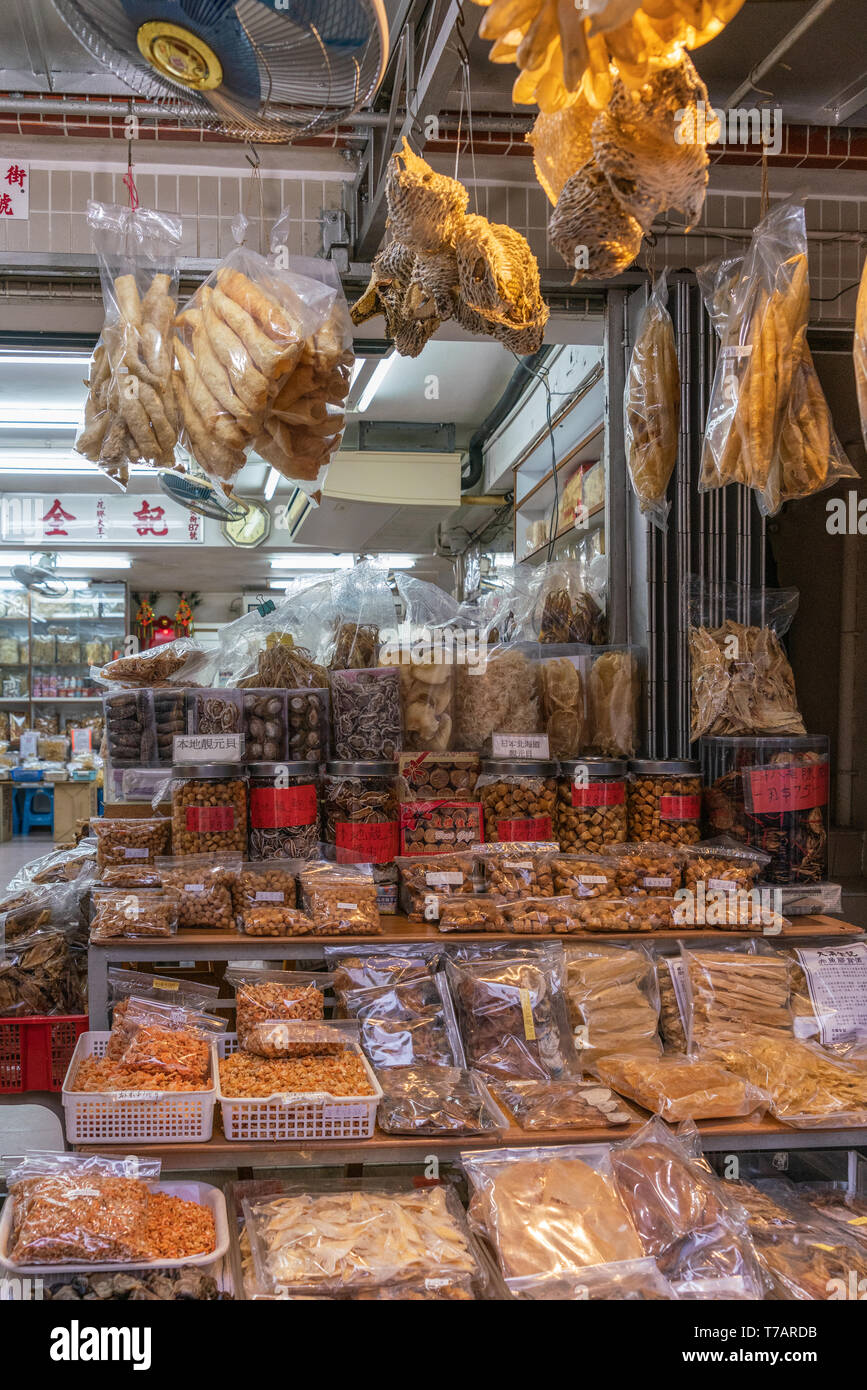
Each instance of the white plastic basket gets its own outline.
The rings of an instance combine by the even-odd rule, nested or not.
[[[377,1109],[383,1092],[367,1060],[356,1045],[349,1046],[360,1055],[373,1095],[360,1097],[340,1096],[323,1093],[296,1096],[276,1094],[261,1098],[227,1098],[223,1094],[217,1070],[217,1094],[221,1105],[223,1128],[226,1139],[241,1142],[339,1139],[368,1139],[374,1132]],[[224,1033],[215,1043],[220,1057],[226,1057],[238,1049],[237,1035]]]
[[[149,1183],[148,1188],[155,1193],[162,1193],[207,1206],[214,1216],[215,1232],[215,1247],[212,1251],[172,1260],[132,1263],[94,1263],[86,1267],[86,1273],[133,1271],[150,1271],[212,1265],[224,1257],[229,1247],[230,1237],[225,1199],[221,1190],[209,1184],[186,1180]],[[35,1275],[55,1277],[82,1270],[81,1261],[48,1265],[22,1265],[12,1262],[8,1256],[11,1239],[15,1198],[7,1198],[0,1213],[0,1265],[18,1277]]]
[[[70,1144],[161,1143],[165,1144],[207,1140],[211,1138],[216,1095],[214,1084],[206,1091],[162,1092],[78,1092],[71,1089],[78,1067],[85,1058],[103,1056],[107,1050],[110,1032],[84,1032],[79,1038],[65,1078],[62,1093],[67,1138]],[[216,1058],[212,1047],[211,1054],[212,1079],[216,1074]]]

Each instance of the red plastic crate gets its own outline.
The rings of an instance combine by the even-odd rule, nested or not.
[[[0,1095],[33,1091],[60,1091],[79,1035],[88,1029],[87,1015],[75,1016],[0,1018]]]

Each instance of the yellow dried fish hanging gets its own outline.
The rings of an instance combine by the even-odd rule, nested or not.
[[[454,245],[468,202],[468,191],[459,181],[438,173],[409,147],[408,141],[404,138],[402,150],[394,155],[390,161],[386,179],[386,195],[389,229],[396,240],[415,251],[437,252]]]
[[[487,218],[471,214],[465,217],[457,239],[456,254],[461,296],[470,308],[485,321],[489,335],[520,353],[533,353],[540,347],[549,311],[541,297],[538,264],[525,238],[511,227],[490,223]]]
[[[664,272],[656,284],[640,321],[628,371],[624,403],[624,424],[627,464],[633,488],[641,510],[657,526],[664,528],[668,510],[665,494],[677,459],[680,407],[680,381],[673,325],[666,306],[667,284]]]

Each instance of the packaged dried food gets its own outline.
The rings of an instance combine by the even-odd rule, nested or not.
[[[600,853],[605,845],[625,841],[627,837],[626,792],[626,762],[621,760],[587,757],[579,760],[561,762],[557,786],[557,799],[555,815],[555,836],[563,852],[580,853]]]
[[[185,675],[191,675],[201,663],[205,653],[200,643],[191,638],[183,637],[143,652],[109,661],[97,674],[102,681],[127,686],[160,686],[183,671]]]
[[[119,1043],[114,1051],[120,1066],[145,1073],[160,1073],[205,1086],[209,1083],[211,1071],[212,1044],[225,1030],[227,1021],[173,1002],[142,999],[131,996],[121,1020],[116,1020],[111,1035]]]
[[[627,787],[627,808],[628,838],[633,841],[662,843],[676,845],[696,843],[701,837],[702,788],[700,763],[686,760],[638,760],[630,763]]]
[[[90,831],[97,839],[97,867],[100,872],[112,865],[126,865],[133,861],[138,865],[153,865],[157,855],[164,854],[169,847],[172,824],[167,818],[102,818],[92,817],[89,822]]]
[[[387,946],[362,944],[351,948],[329,945],[325,946],[323,953],[327,967],[334,972],[333,988],[336,996],[341,1002],[346,992],[353,989],[381,987],[423,977],[434,972],[438,967],[440,951],[438,946],[425,943],[401,944]]]
[[[299,761],[307,760],[319,763],[327,761],[330,755],[330,692],[326,689],[311,688],[307,689],[290,689],[286,692],[287,706],[288,758]]]
[[[616,1262],[589,1267],[580,1274],[557,1280],[547,1280],[540,1286],[535,1278],[513,1280],[511,1284],[513,1295],[523,1297],[525,1288],[534,1299],[560,1301],[654,1301],[675,1300],[677,1296],[668,1280],[661,1273],[654,1259],[642,1259]]]
[[[208,689],[197,688],[187,691],[187,732],[192,735],[210,735],[241,734],[245,733],[244,702],[246,692],[228,689]]]
[[[252,1099],[283,1104],[302,1103],[309,1098],[312,1103],[321,1103],[329,1097],[371,1097],[377,1094],[360,1051],[354,1050],[350,1045],[333,1054],[319,1053],[283,1058],[262,1057],[244,1049],[231,1053],[219,1061],[220,1091],[222,1099]]]
[[[402,801],[420,801],[446,798],[451,801],[464,800],[476,800],[475,789],[480,766],[479,756],[471,752],[436,754],[427,750],[411,753],[401,753],[398,758],[399,794]]]
[[[148,1184],[159,1178],[160,1160],[117,1159],[68,1153],[50,1154],[29,1153],[7,1174],[9,1197],[15,1204],[10,1259],[13,1264],[134,1263],[153,1257],[145,1242],[145,1224],[150,1195]]]
[[[295,1057],[336,1056],[359,1046],[359,1028],[356,1021],[343,1019],[322,1021],[305,1019],[278,1018],[250,1023],[246,1029],[244,1051],[264,1058],[285,1059]]]
[[[225,973],[225,980],[235,988],[236,1014],[236,1031],[241,1048],[245,1046],[247,1031],[255,1023],[281,1019],[320,1020],[324,1018],[325,993],[331,982],[329,976],[322,973],[283,971],[252,967],[229,967]]]
[[[178,932],[179,898],[173,892],[157,890],[132,890],[94,889],[92,894],[93,912],[90,929],[90,943],[108,941],[119,938],[166,937]]]
[[[81,952],[73,945],[77,925],[72,929],[41,929],[22,934],[12,942],[6,934],[6,945],[0,960],[0,1017],[46,1016],[80,1014],[86,1013],[85,990],[86,983]],[[0,937],[4,936],[4,922],[0,918]]]
[[[299,875],[301,905],[307,913],[313,917],[318,933],[324,935],[378,935],[382,933],[376,886],[371,868],[367,865],[348,865],[337,866],[324,861],[312,861],[303,867]]]
[[[114,767],[137,766],[155,761],[157,754],[156,732],[152,692],[148,690],[127,690],[103,697],[108,756]]]
[[[734,1200],[746,1211],[748,1228],[773,1300],[827,1300],[831,1298],[849,1298],[853,1278],[856,1290],[867,1276],[867,1264],[862,1245],[839,1227],[827,1221],[774,1184],[772,1193],[742,1180],[725,1184]]]
[[[594,1069],[601,1079],[623,1095],[669,1122],[741,1116],[749,1116],[758,1119],[767,1107],[767,1095],[712,1059],[683,1057],[675,1055],[655,1056],[611,1053],[596,1059]]]
[[[343,997],[342,1004],[348,1015],[359,1022],[361,1047],[376,1070],[422,1064],[437,1066],[465,1066],[463,1050],[445,973],[439,973],[379,988],[348,991]]]
[[[219,996],[219,986],[201,983],[195,980],[166,977],[109,965],[108,978],[109,1006],[112,1018],[112,1038],[109,1042],[106,1055],[111,1058],[117,1058],[117,1049],[113,1050],[115,1034],[120,1028],[126,1013],[129,1001],[134,995],[137,999],[163,1001],[204,1012],[212,1011]]]
[[[672,896],[682,885],[682,856],[665,843],[653,842],[629,842],[607,847],[607,852],[616,861],[616,889],[621,894]]]
[[[16,637],[9,635],[4,635],[0,640],[0,665],[18,665],[19,651],[18,641]]]
[[[172,322],[177,306],[178,275],[177,260],[182,231],[181,219],[150,209],[88,202],[87,215],[99,266],[105,312],[104,326],[91,359],[83,424],[75,440],[75,450],[97,464],[124,490],[131,465],[140,463],[173,468],[178,432],[177,405],[173,383]]]
[[[156,760],[163,765],[173,763],[174,741],[175,737],[187,733],[186,691],[182,689],[173,689],[165,687],[157,687],[152,693],[156,741]]]
[[[245,853],[247,846],[247,790],[243,772],[237,764],[174,763],[172,774],[172,842],[175,855],[232,852]]]
[[[724,1066],[768,1094],[771,1113],[779,1120],[796,1128],[829,1128],[867,1125],[867,1073],[862,1063],[845,1061],[815,1043],[756,1030],[723,1038],[713,1038],[709,1044],[710,1053]]]
[[[705,813],[711,833],[738,841],[771,858],[762,868],[762,881],[775,884],[813,884],[827,877],[829,819],[829,739],[825,736],[702,739],[701,753],[705,777]]]
[[[587,718],[587,751],[609,758],[634,758],[640,740],[639,727],[639,708],[641,689],[640,648],[610,646],[604,648],[594,647],[591,653],[592,660],[586,684]]]
[[[657,980],[660,998],[659,1031],[667,1050],[684,1053],[687,1047],[686,1025],[689,1009],[685,994],[686,987],[683,978],[684,964],[680,954],[676,956],[662,956],[657,959]]]
[[[242,694],[243,707],[244,758],[247,763],[275,763],[287,757],[287,698],[285,690],[245,688]]]
[[[578,853],[574,854],[555,853],[548,857],[547,863],[551,876],[553,893],[577,898],[590,898],[612,896],[616,890],[616,862],[610,856]]]
[[[690,1050],[758,1034],[790,1039],[794,1032],[792,993],[793,963],[791,959],[766,947],[759,952],[757,942],[744,947],[719,950],[683,948],[686,994],[689,1010],[688,1042]]]
[[[595,1080],[586,1081],[498,1080],[494,1088],[497,1098],[505,1105],[520,1128],[529,1132],[567,1129],[603,1129],[637,1122],[640,1115],[610,1090]]]
[[[263,908],[295,909],[297,901],[297,887],[296,876],[302,862],[289,860],[278,862],[268,860],[250,862],[242,865],[232,889],[233,907],[242,930],[248,930],[245,921],[247,915]]]
[[[70,754],[70,740],[65,737],[42,735],[37,740],[37,755],[40,760],[51,762],[66,762]]]
[[[483,809],[481,804],[467,801],[433,800],[427,801],[400,802],[399,809],[400,854],[426,853],[437,855],[481,841],[483,834]]]
[[[315,762],[282,763],[264,762],[251,764],[249,768],[249,818],[248,845],[250,858],[254,860],[307,859],[318,857],[320,808],[318,767]]]
[[[401,856],[396,861],[400,879],[399,899],[401,907],[410,922],[438,921],[442,899],[452,896],[464,897],[473,895],[476,890],[476,857],[472,852],[440,854],[433,858],[425,855]]]
[[[574,914],[575,902],[570,896],[534,896],[530,895],[515,901],[506,901],[502,903],[501,909],[507,930],[517,934],[531,935],[568,934],[576,930]]]
[[[525,1149],[505,1149],[462,1153],[461,1162],[472,1188],[469,1215],[472,1226],[485,1234],[493,1246],[506,1283],[512,1290],[516,1280],[533,1281],[519,1286],[528,1297],[543,1296],[548,1282],[581,1273],[585,1268],[644,1257],[643,1248],[628,1212],[616,1188],[607,1154],[568,1146]]]
[[[667,308],[667,279],[664,271],[655,283],[638,324],[628,370],[624,402],[624,430],[627,466],[631,483],[641,511],[655,525],[664,529],[669,508],[666,499],[666,491],[675,466],[679,441],[680,381],[673,324]]]
[[[564,995],[565,965],[562,948],[551,943],[532,959],[519,955],[490,960],[447,962],[447,974],[455,999],[468,1065],[491,1078],[545,1079],[573,1073],[577,1068]]]
[[[867,1199],[839,1189],[826,1189],[818,1190],[801,1183],[797,1190],[797,1197],[813,1211],[818,1213],[823,1219],[837,1224],[842,1227],[847,1237],[853,1238],[863,1246],[867,1241]]]
[[[454,1193],[442,1186],[404,1191],[398,1182],[383,1184],[380,1180],[359,1187],[338,1180],[312,1188],[298,1182],[285,1194],[243,1203],[259,1287],[269,1290],[329,1294],[416,1282],[429,1276],[434,1278],[476,1276],[478,1267],[470,1243],[465,1218]]]
[[[387,761],[396,759],[402,740],[399,672],[397,668],[379,668],[371,670],[344,670],[332,672],[331,694],[334,753],[338,760]]]
[[[524,895],[549,896],[553,893],[553,882],[549,859],[556,846],[556,842],[510,840],[504,843],[474,845],[472,849],[483,875],[485,891],[508,901],[516,901]]]
[[[695,893],[701,886],[706,894],[712,892],[730,893],[737,890],[748,891],[753,887],[765,864],[770,863],[770,856],[735,845],[709,843],[690,846],[684,850],[683,875],[684,886]]]
[[[32,652],[31,657],[33,666],[43,666],[54,667],[56,660],[55,633],[39,632],[34,629],[31,639]]]
[[[78,637],[71,634],[67,631],[60,629],[55,633],[56,651],[56,665],[81,665],[81,645]]]
[[[478,1074],[455,1067],[421,1064],[388,1068],[379,1077],[384,1092],[377,1111],[378,1126],[383,1132],[392,1134],[477,1136],[508,1128],[506,1119]]]
[[[765,1288],[743,1210],[728,1187],[716,1177],[700,1154],[699,1146],[675,1135],[658,1119],[651,1119],[637,1134],[613,1146],[610,1156],[616,1186],[636,1228],[647,1256],[652,1257],[679,1297],[694,1299],[762,1299]]]
[[[265,937],[272,936],[284,936],[288,937],[318,934],[318,928],[312,917],[302,910],[271,903],[260,903],[246,909],[238,918],[239,929],[248,935]]]
[[[165,889],[171,891],[177,898],[179,927],[230,931],[234,929],[234,918],[231,892],[224,880],[225,869],[219,856],[214,854],[197,854],[177,857],[157,857],[156,866]]]
[[[338,864],[368,864],[372,866],[380,911],[395,913],[397,904],[397,871],[394,861],[399,849],[399,812],[395,765],[390,762],[353,762],[338,761],[327,764],[323,788],[322,832],[325,844],[331,846]]]
[[[125,865],[113,865],[106,868],[100,876],[99,886],[107,888],[162,888],[163,880],[159,870],[145,864],[138,866],[132,861]]]
[[[456,671],[456,723],[454,743],[457,748],[479,753],[491,751],[494,734],[507,734],[525,737],[543,732],[538,683],[538,645],[534,643],[499,645],[495,642],[487,648],[485,660],[472,665],[459,665]]]
[[[43,1299],[57,1301],[230,1301],[234,1295],[219,1286],[217,1278],[196,1268],[187,1268],[179,1270],[172,1269],[134,1274],[123,1272],[113,1275],[99,1275],[89,1278],[80,1273],[71,1273],[65,1278],[43,1279]]]
[[[585,687],[588,659],[582,655],[569,655],[569,649],[549,648],[538,667],[539,694],[541,707],[542,731],[547,735],[549,752],[555,758],[574,758],[580,753],[587,741],[585,702]]]
[[[501,841],[553,841],[557,763],[549,761],[483,759],[477,789],[483,806],[486,840],[493,843]]]
[[[656,970],[650,957],[642,948],[624,948],[599,944],[570,945],[565,947],[566,976],[565,991],[576,1048],[582,1066],[590,1066],[607,1053],[659,1055],[661,1051],[658,1035],[659,999]]]
[[[439,897],[436,907],[438,926],[441,932],[493,932],[505,934],[509,931],[502,909],[502,900],[486,895],[467,897],[449,895]]]

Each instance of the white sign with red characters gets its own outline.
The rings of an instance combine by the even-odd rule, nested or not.
[[[95,494],[25,495],[0,508],[0,540],[7,543],[26,542],[32,545],[48,544],[52,549],[74,544],[190,545],[204,542],[204,519],[186,510],[159,492],[144,496],[126,494],[101,497]]]
[[[13,159],[4,159],[0,154],[0,218],[13,218],[21,220],[29,220],[29,201],[30,165]]]

